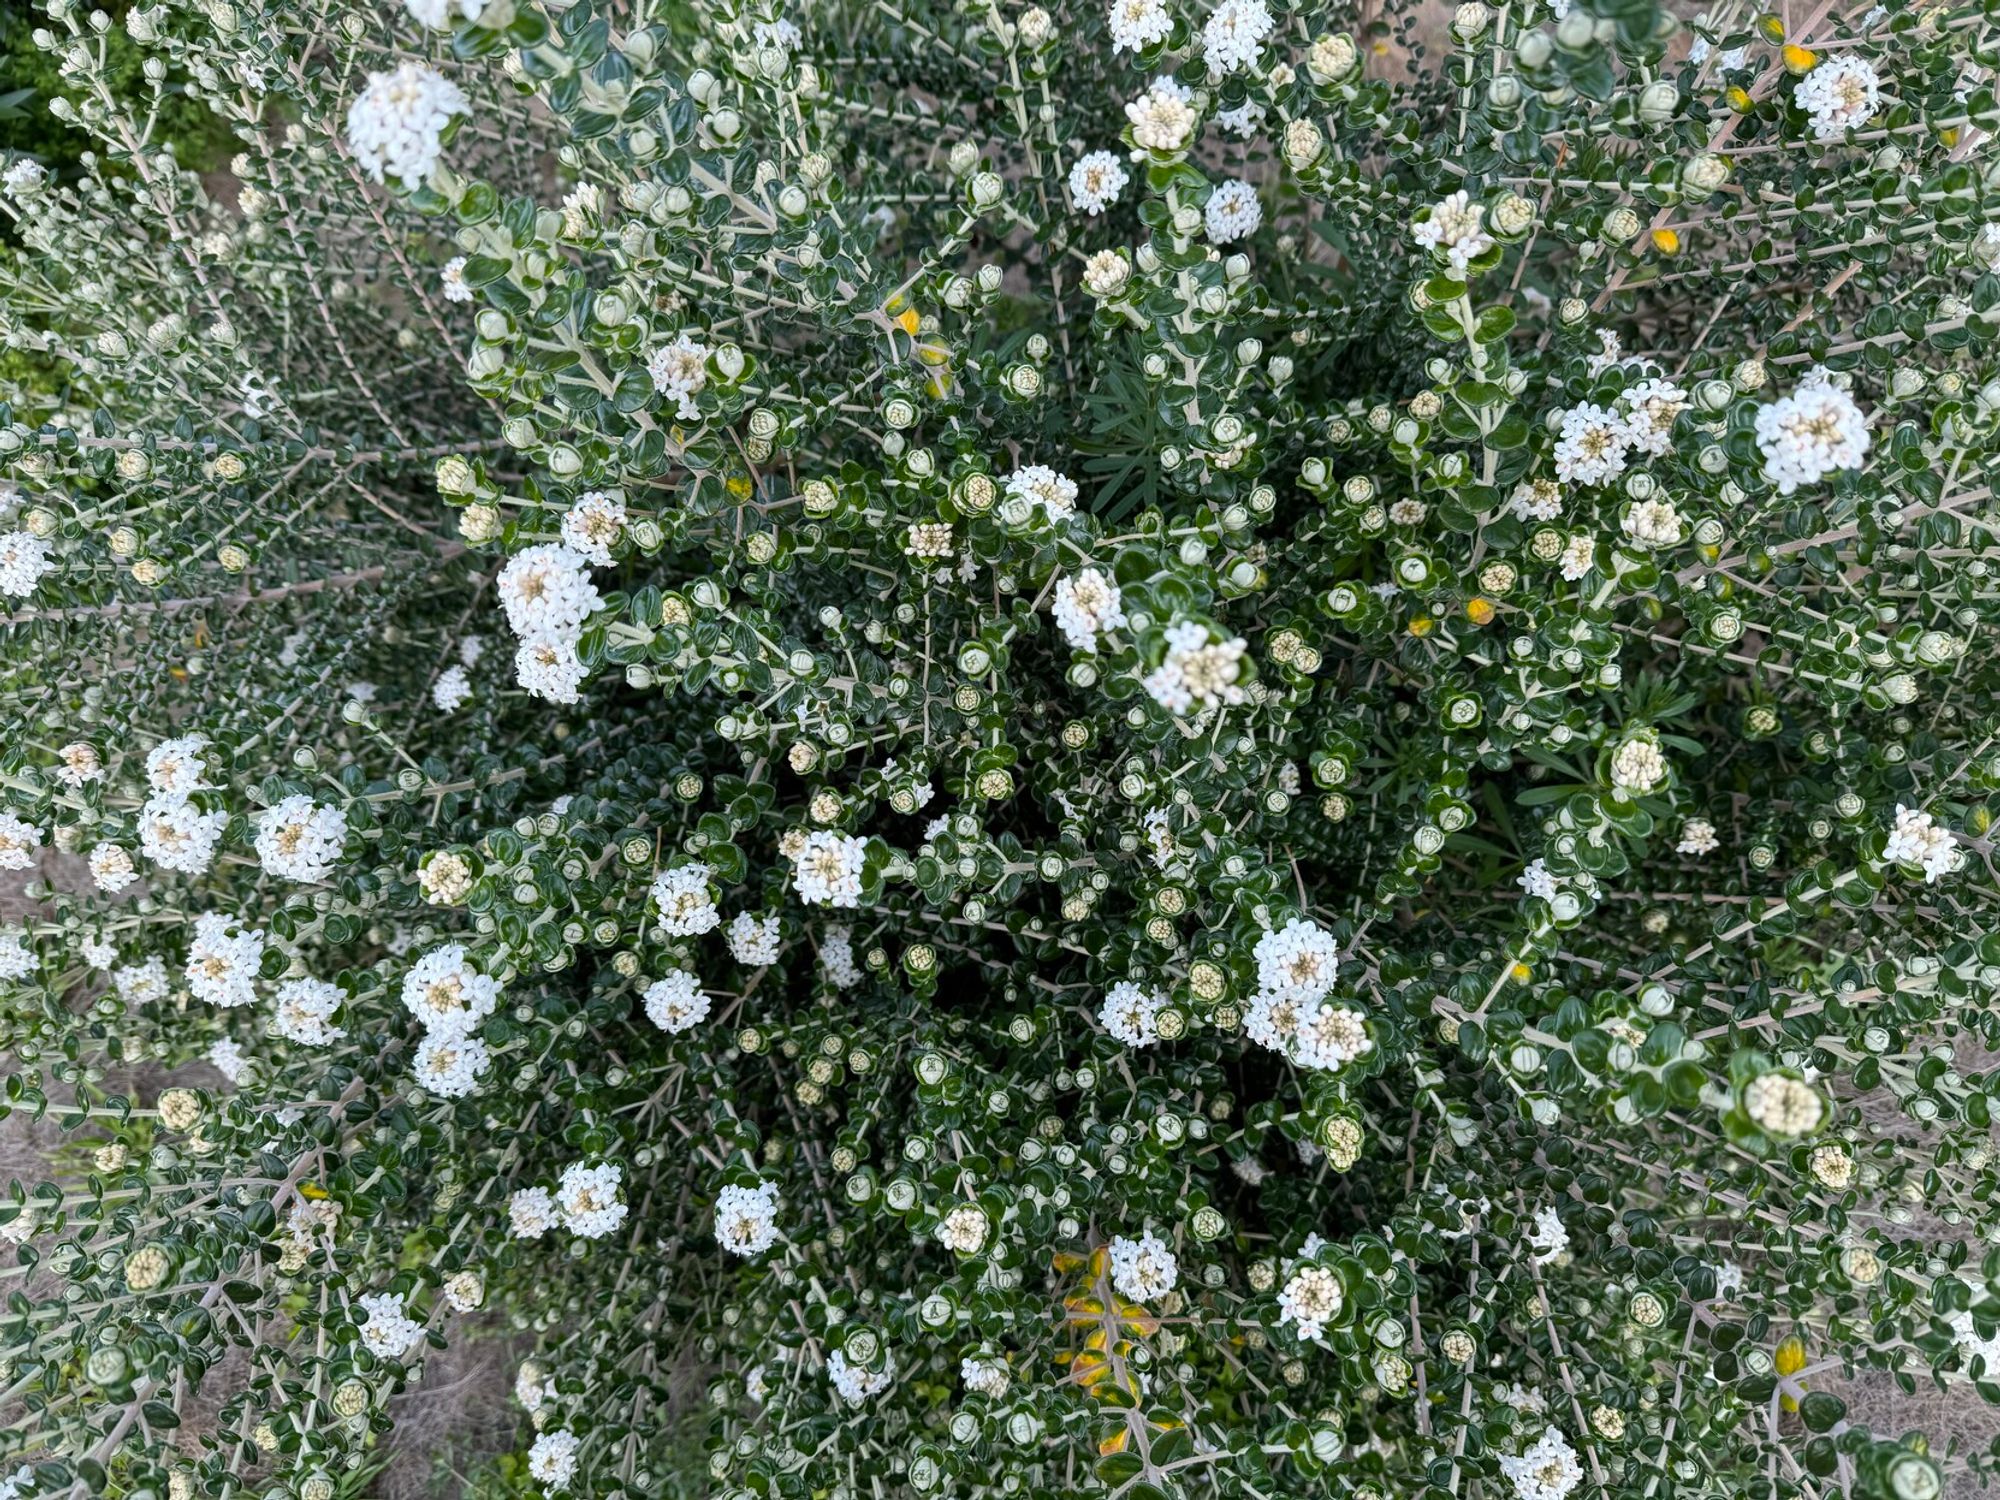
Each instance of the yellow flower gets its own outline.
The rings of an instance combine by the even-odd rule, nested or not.
[[[1803,1340],[1797,1336],[1790,1336],[1779,1343],[1774,1354],[1775,1369],[1780,1376],[1793,1376],[1806,1365],[1806,1355]],[[1799,1408],[1797,1400],[1789,1395],[1781,1396],[1781,1406],[1788,1412],[1796,1412]]]
[[[1681,242],[1677,231],[1670,228],[1654,229],[1651,234],[1652,243],[1659,252],[1667,256],[1673,256],[1679,253]]]
[[[1483,626],[1491,622],[1495,614],[1495,608],[1492,602],[1482,596],[1474,596],[1465,606],[1465,614],[1476,625]]]
[[[1794,44],[1787,44],[1782,51],[1782,57],[1787,70],[1798,75],[1809,73],[1818,63],[1819,59],[1816,53],[1805,47]]]

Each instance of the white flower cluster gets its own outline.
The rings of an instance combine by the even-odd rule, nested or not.
[[[219,913],[204,913],[196,918],[194,938],[190,946],[185,971],[188,986],[196,998],[226,1009],[243,1007],[256,1001],[255,984],[264,953],[265,935],[259,930],[238,926],[235,919]]]
[[[1835,473],[1860,469],[1872,444],[1867,422],[1856,403],[1824,367],[1814,366],[1791,395],[1759,408],[1755,420],[1756,440],[1764,459],[1764,476],[1783,496]]]
[[[875,1370],[849,1360],[844,1349],[835,1349],[828,1358],[827,1371],[829,1379],[840,1396],[851,1405],[858,1405],[888,1389],[893,1382],[894,1371],[892,1358],[885,1354],[882,1370]]]
[[[333,1018],[345,998],[337,986],[321,980],[302,978],[285,981],[277,988],[272,1028],[279,1037],[307,1046],[324,1047],[346,1035],[344,1030],[332,1024]]]
[[[779,1234],[777,1222],[779,1195],[775,1184],[761,1182],[756,1188],[746,1188],[735,1184],[727,1185],[718,1194],[714,1215],[714,1231],[717,1242],[725,1250],[746,1258],[762,1254],[778,1241]]]
[[[1110,1242],[1108,1256],[1113,1287],[1123,1296],[1139,1304],[1152,1303],[1170,1292],[1178,1285],[1178,1261],[1170,1246],[1148,1229],[1137,1238],[1116,1235]]]
[[[1884,848],[1883,858],[1890,862],[1913,866],[1922,870],[1926,884],[1933,884],[1940,878],[1955,871],[1964,857],[1948,829],[1940,826],[1929,812],[1899,804],[1896,809],[1895,822]]]
[[[1095,654],[1099,637],[1126,624],[1119,586],[1098,568],[1090,567],[1058,578],[1053,595],[1052,616],[1073,649]]]
[[[622,1170],[615,1164],[605,1163],[594,1166],[579,1162],[571,1164],[562,1173],[553,1198],[563,1224],[570,1232],[583,1239],[600,1239],[616,1231],[626,1220],[629,1210],[621,1196]]]
[[[1201,622],[1189,621],[1176,624],[1166,632],[1166,653],[1160,665],[1143,680],[1150,697],[1171,713],[1206,712],[1227,705],[1239,705],[1247,701],[1247,693],[1240,680],[1247,643],[1241,639],[1223,639]]]
[[[793,885],[800,899],[807,904],[851,908],[859,906],[867,845],[864,839],[827,830],[816,830],[801,842],[793,860]]]
[[[659,915],[660,927],[669,937],[699,936],[713,930],[720,923],[721,917],[710,882],[713,871],[707,864],[693,863],[672,868],[658,874],[651,885],[650,898]]]
[[[1499,1460],[1503,1475],[1513,1483],[1516,1500],[1565,1500],[1582,1483],[1583,1473],[1578,1457],[1564,1435],[1553,1426],[1548,1426],[1535,1443],[1518,1456],[1502,1454]]]
[[[406,1315],[404,1295],[395,1293],[363,1295],[358,1301],[366,1316],[361,1332],[362,1343],[370,1352],[383,1359],[400,1359],[424,1339],[424,1327]]]
[[[323,881],[331,871],[346,836],[346,817],[340,808],[315,803],[308,795],[291,795],[261,813],[255,847],[265,872],[278,877],[303,882]]]
[[[360,167],[377,183],[392,177],[408,189],[427,185],[440,162],[444,133],[454,118],[470,113],[470,105],[461,89],[433,69],[418,62],[405,62],[393,71],[372,73],[347,116],[347,140]]]
[[[422,956],[402,980],[401,1002],[426,1031],[412,1064],[415,1077],[424,1088],[441,1098],[459,1098],[471,1094],[490,1064],[488,1049],[477,1033],[481,1022],[496,1010],[501,985],[471,964],[463,944],[443,945]]]
[[[1132,1047],[1147,1047],[1160,1039],[1156,1019],[1167,1002],[1157,993],[1130,981],[1120,981],[1108,991],[1098,1013],[1099,1023],[1112,1038]]]
[[[559,704],[577,703],[586,670],[578,654],[583,626],[602,601],[588,573],[588,559],[566,544],[540,544],[514,554],[500,572],[496,587],[507,621],[519,639],[516,655],[517,681],[531,694]]]
[[[701,987],[697,977],[684,970],[678,970],[649,985],[642,996],[647,1017],[661,1030],[671,1035],[676,1035],[687,1031],[707,1018],[711,1009],[711,998]]]

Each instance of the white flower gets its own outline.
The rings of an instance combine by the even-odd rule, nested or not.
[[[1670,381],[1658,378],[1649,378],[1625,392],[1621,400],[1626,409],[1625,431],[1632,447],[1651,456],[1663,456],[1670,450],[1672,433],[1679,415],[1687,409],[1689,400],[1686,392]]]
[[[532,1414],[540,1410],[556,1393],[553,1379],[546,1377],[541,1367],[532,1360],[523,1362],[517,1372],[514,1388],[517,1401]],[[546,1192],[542,1195],[546,1202]]]
[[[33,973],[38,965],[38,960],[32,949],[27,946],[24,934],[18,930],[0,932],[0,979],[11,980],[22,979]]]
[[[978,1252],[985,1243],[988,1231],[988,1223],[984,1211],[975,1204],[959,1204],[943,1216],[934,1232],[939,1243],[955,1253],[970,1255]]]
[[[1528,896],[1548,901],[1553,900],[1558,890],[1557,880],[1548,869],[1544,859],[1538,858],[1529,863],[1517,879],[1519,885]]]
[[[444,298],[451,303],[469,303],[475,299],[473,291],[464,278],[466,256],[456,256],[447,261],[440,270],[440,283]]]
[[[460,1098],[471,1094],[489,1065],[489,1054],[484,1042],[469,1034],[443,1032],[428,1034],[420,1044],[413,1060],[413,1075],[422,1087],[441,1098]]]
[[[1161,996],[1130,981],[1120,981],[1108,990],[1098,1013],[1098,1021],[1113,1038],[1131,1047],[1148,1047],[1158,1040],[1157,1017],[1166,1002]]]
[[[434,704],[439,711],[446,713],[453,712],[473,696],[473,689],[466,668],[460,665],[452,665],[442,672],[433,686],[432,695]]]
[[[1280,1326],[1290,1322],[1301,1341],[1317,1340],[1324,1334],[1326,1326],[1343,1308],[1344,1296],[1340,1283],[1333,1273],[1321,1265],[1309,1263],[1301,1266],[1288,1280],[1279,1296]]]
[[[116,947],[109,942],[85,935],[79,943],[80,953],[89,967],[96,971],[105,972],[110,970],[117,956]]]
[[[341,808],[317,804],[307,795],[291,795],[261,813],[255,847],[266,874],[307,883],[322,880],[331,872],[346,836],[346,818]]]
[[[477,22],[484,10],[487,0],[404,0],[405,9],[419,24],[432,29],[442,29],[450,27],[454,5],[465,20]]]
[[[1024,499],[1040,509],[1050,521],[1062,521],[1074,512],[1078,486],[1066,476],[1043,465],[1031,465],[1015,471],[1006,481],[1006,492],[1010,498]]]
[[[951,526],[946,522],[914,523],[907,528],[904,548],[906,555],[918,560],[939,560],[953,557],[955,550]]]
[[[1815,367],[1793,394],[1759,409],[1754,422],[1757,442],[1764,459],[1764,478],[1786,496],[1835,472],[1860,469],[1872,443],[1865,418],[1849,394],[1834,383],[1823,367]]]
[[[1246,99],[1243,103],[1233,108],[1217,111],[1214,117],[1217,125],[1245,141],[1255,135],[1266,114],[1265,107],[1256,99]],[[1307,165],[1319,155],[1316,145],[1310,155],[1302,164]],[[1288,135],[1288,140],[1306,140],[1304,134]],[[1309,126],[1311,122],[1294,122],[1295,125]]]
[[[1962,860],[1962,855],[1948,829],[1939,826],[1931,813],[1897,804],[1895,822],[1883,851],[1885,861],[1916,866],[1922,869],[1926,884],[1933,884],[1941,876],[1955,872]]]
[[[1113,1285],[1120,1294],[1137,1303],[1154,1301],[1172,1291],[1178,1283],[1178,1261],[1168,1245],[1148,1229],[1137,1239],[1116,1235],[1109,1245],[1109,1260]]]
[[[1221,0],[1204,25],[1202,37],[1204,58],[1213,74],[1226,73],[1255,66],[1261,57],[1263,41],[1272,33],[1273,19],[1263,0]]]
[[[812,833],[803,841],[794,859],[793,885],[800,899],[807,904],[852,908],[859,905],[867,842],[861,838],[820,829]]]
[[[714,929],[721,920],[709,882],[713,869],[705,864],[695,863],[672,868],[657,875],[651,886],[651,899],[659,913],[661,926],[669,936],[682,937],[702,935]]]
[[[47,175],[44,168],[38,163],[26,157],[19,157],[9,164],[4,172],[0,174],[0,189],[18,200],[24,200],[38,192],[45,183]]]
[[[88,783],[100,780],[105,772],[97,749],[88,743],[79,741],[64,745],[57,753],[61,762],[53,769],[57,779],[67,787],[78,789]]]
[[[1239,680],[1247,643],[1241,639],[1214,639],[1209,626],[1196,622],[1181,622],[1166,631],[1167,652],[1160,666],[1143,681],[1149,696],[1171,713],[1181,714],[1196,708],[1203,711],[1246,702],[1246,693]]]
[[[1662,497],[1634,503],[1626,510],[1621,523],[1624,533],[1636,544],[1650,548],[1661,548],[1677,545],[1684,537],[1682,518],[1672,502]]]
[[[1298,1066],[1319,1070],[1337,1069],[1371,1051],[1374,1043],[1367,1033],[1364,1018],[1355,1010],[1331,1004],[1323,1004],[1302,1019],[1293,1038],[1290,1054]]]
[[[777,962],[780,955],[780,920],[776,915],[760,918],[746,912],[738,915],[730,924],[725,935],[732,954],[738,962],[748,967],[765,967]]]
[[[401,1001],[428,1033],[439,1036],[458,1036],[470,1033],[496,1008],[501,984],[479,971],[468,961],[463,944],[441,945],[419,959],[402,981]]]
[[[1425,220],[1412,226],[1412,235],[1420,246],[1442,254],[1454,271],[1465,272],[1470,260],[1492,248],[1494,241],[1484,226],[1484,205],[1473,202],[1466,191],[1459,190],[1432,205]]]
[[[1073,649],[1095,654],[1098,636],[1126,625],[1119,586],[1107,575],[1094,567],[1065,575],[1056,582],[1051,615]]]
[[[545,544],[530,547],[512,556],[497,578],[496,590],[510,625],[518,636],[526,637],[546,633],[574,635],[602,602],[588,573],[587,559],[566,545]]]
[[[1084,286],[1091,295],[1100,298],[1113,297],[1124,289],[1130,280],[1131,262],[1123,252],[1115,249],[1105,249],[1093,253],[1086,262],[1083,275]]]
[[[1881,103],[1880,80],[1873,66],[1864,57],[1846,52],[1820,63],[1797,84],[1793,100],[1805,111],[1816,139],[1824,143],[1843,139],[1848,130],[1863,128],[1873,117]]]
[[[1338,947],[1331,934],[1310,920],[1292,917],[1283,928],[1263,934],[1254,950],[1260,992],[1303,1004],[1315,1004],[1329,994],[1337,974]]]
[[[208,1062],[232,1085],[237,1083],[248,1062],[240,1046],[234,1039],[225,1037],[216,1039],[206,1054]]]
[[[701,988],[695,976],[685,971],[676,971],[648,986],[643,997],[645,1010],[652,1023],[669,1034],[678,1034],[688,1030],[707,1018],[711,1009],[711,999]]]
[[[1712,822],[1701,818],[1690,818],[1682,825],[1676,852],[1697,856],[1706,855],[1721,846]]]
[[[795,50],[802,44],[803,36],[799,27],[790,20],[781,18],[773,22],[757,21],[753,27],[753,37],[760,46],[778,48],[788,52]]]
[[[1969,1372],[1974,1360],[1984,1360],[1984,1380],[2000,1379],[2000,1332],[1990,1339],[1980,1337],[1971,1310],[1961,1310],[1950,1316],[1949,1323],[1953,1330],[1956,1345],[1965,1357],[1965,1367]]]
[[[688,421],[699,419],[700,411],[693,398],[706,387],[706,363],[710,349],[684,332],[671,342],[654,349],[648,357],[648,370],[656,392],[674,398],[678,417]]]
[[[31,867],[41,847],[42,832],[10,811],[0,811],[0,870],[24,870]]]
[[[860,982],[861,974],[854,958],[850,930],[844,927],[829,927],[824,932],[819,945],[819,961],[822,974],[837,989],[849,988]]]
[[[1727,1300],[1742,1290],[1745,1280],[1743,1269],[1734,1262],[1725,1262],[1720,1265],[1713,1267],[1716,1299]]]
[[[486,647],[485,638],[477,634],[470,634],[460,640],[457,648],[460,664],[469,669],[475,667],[483,657]]]
[[[883,1370],[874,1371],[848,1361],[844,1350],[836,1349],[828,1358],[827,1367],[828,1377],[838,1392],[848,1403],[856,1405],[888,1388],[893,1380],[893,1361],[885,1356]]]
[[[347,139],[357,161],[370,178],[379,183],[392,176],[408,189],[426,185],[439,163],[443,133],[453,117],[470,113],[469,102],[457,86],[426,65],[408,61],[392,72],[371,73],[365,88],[352,104],[347,119]]]
[[[574,704],[580,700],[580,687],[588,671],[578,655],[578,637],[565,633],[541,632],[525,637],[517,648],[515,661],[517,681],[522,688],[533,696],[559,704]]]
[[[1239,180],[1228,180],[1217,186],[1211,194],[1205,209],[1205,219],[1208,238],[1216,244],[1229,243],[1253,234],[1262,222],[1261,206],[1251,185]]]
[[[614,1163],[592,1166],[576,1163],[564,1169],[554,1198],[566,1228],[581,1238],[598,1239],[612,1233],[624,1223],[628,1213],[627,1205],[618,1197],[623,1172]]]
[[[1167,75],[1155,80],[1139,98],[1124,107],[1132,128],[1134,142],[1143,149],[1167,152],[1179,151],[1190,143],[1196,122],[1196,116],[1191,104],[1192,92]]]
[[[321,980],[303,978],[286,981],[278,986],[272,1028],[280,1037],[308,1046],[326,1046],[345,1035],[344,1030],[330,1023],[345,997],[335,985]]]
[[[192,734],[163,741],[148,753],[145,763],[149,786],[163,796],[183,796],[208,785],[203,754],[209,743],[205,736]]]
[[[560,527],[563,540],[572,550],[594,564],[607,567],[613,561],[611,549],[622,537],[627,521],[627,510],[622,500],[601,490],[583,493],[563,517]]]
[[[1568,1250],[1571,1241],[1556,1209],[1549,1205],[1537,1211],[1532,1228],[1526,1236],[1526,1243],[1538,1265],[1546,1265]]]
[[[1139,52],[1167,37],[1171,33],[1173,18],[1163,0],[1112,0],[1107,18],[1115,56],[1120,51]]]
[[[1579,532],[1568,538],[1564,545],[1559,564],[1559,570],[1563,579],[1574,582],[1588,574],[1595,563],[1595,540],[1589,533]]]
[[[483,1303],[485,1290],[483,1280],[477,1272],[466,1270],[454,1275],[445,1282],[443,1290],[447,1302],[453,1311],[464,1313],[477,1310]]]
[[[265,937],[261,931],[239,927],[231,917],[217,913],[205,913],[197,917],[185,971],[186,980],[195,997],[224,1008],[237,1008],[255,1002],[254,984],[263,955]]]
[[[588,233],[593,222],[601,216],[603,201],[602,191],[593,182],[580,182],[561,200],[561,233],[565,238],[580,239]]]
[[[205,813],[182,796],[162,794],[149,799],[138,814],[141,853],[162,868],[189,874],[202,874],[213,861],[216,845],[227,822],[227,814],[220,811]]]
[[[362,1344],[373,1354],[384,1359],[398,1359],[423,1340],[423,1327],[405,1315],[403,1295],[393,1293],[379,1293],[360,1297],[359,1304],[368,1317],[361,1331]]]
[[[528,1458],[529,1474],[548,1490],[559,1490],[567,1486],[575,1471],[580,1440],[568,1430],[541,1433],[531,1446]]]
[[[1594,486],[1610,483],[1624,472],[1631,435],[1624,420],[1612,411],[1590,402],[1564,412],[1554,455],[1558,477],[1561,482]]]
[[[1077,206],[1089,215],[1096,216],[1117,201],[1130,178],[1112,152],[1098,150],[1087,154],[1077,161],[1069,174],[1068,183],[1069,191]]]
[[[1009,1368],[1002,1360],[967,1356],[961,1362],[961,1379],[969,1392],[996,1400],[1005,1394],[1010,1382]]]
[[[1613,755],[1610,766],[1610,775],[1614,787],[1631,792],[1645,793],[1660,783],[1667,774],[1666,761],[1652,737],[1643,735],[1626,740]]]
[[[1561,490],[1552,480],[1537,479],[1519,483],[1511,494],[1511,504],[1517,515],[1526,520],[1552,520],[1561,513]]]
[[[1817,1129],[1824,1115],[1824,1106],[1817,1092],[1804,1082],[1781,1073],[1768,1073],[1753,1080],[1744,1091],[1744,1111],[1758,1127],[1776,1136],[1793,1137],[1808,1134]]]
[[[531,1187],[515,1191],[509,1198],[510,1233],[514,1238],[533,1239],[540,1238],[557,1225],[558,1220],[552,1196],[546,1188]]]
[[[111,978],[114,989],[129,1007],[140,1007],[165,999],[170,989],[168,973],[162,960],[155,956],[136,964],[121,966],[112,972]]]
[[[26,531],[16,530],[0,534],[0,594],[18,598],[26,597],[34,591],[40,581],[53,567],[47,542]]]
[[[754,1189],[733,1185],[725,1186],[718,1195],[715,1207],[714,1231],[718,1244],[727,1251],[742,1257],[756,1256],[769,1249],[778,1239],[777,1217],[779,1198],[775,1184],[762,1183]]]
[[[1577,1456],[1561,1432],[1551,1425],[1545,1429],[1534,1445],[1518,1456],[1501,1455],[1499,1461],[1503,1474],[1513,1483],[1516,1500],[1564,1500],[1581,1483],[1583,1475]]]

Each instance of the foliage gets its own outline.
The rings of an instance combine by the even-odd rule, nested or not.
[[[91,141],[67,174],[15,157],[0,208],[27,252],[0,264],[0,587],[8,609],[0,867],[32,873],[30,914],[0,941],[6,1106],[77,1143],[0,1203],[14,1258],[0,1331],[0,1496],[332,1496],[366,1489],[426,1354],[496,1318],[535,1345],[515,1387],[536,1436],[477,1476],[477,1492],[801,1497],[1008,1496],[1932,1496],[1989,1474],[1996,1456],[1865,1427],[1826,1386],[1858,1370],[2000,1398],[2000,1169],[1991,1146],[2000,949],[1990,831],[2000,768],[1992,572],[1999,414],[1992,18],[1973,4],[1675,18],[1650,0],[1461,5],[1437,40],[1403,7],[1364,19],[1335,4],[825,0],[799,10],[553,0],[203,0],[106,14],[45,0],[50,114]],[[169,146],[168,101],[196,102],[233,137],[226,175]]]

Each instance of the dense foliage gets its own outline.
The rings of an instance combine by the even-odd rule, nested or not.
[[[1854,1377],[2000,1400],[2000,1074],[2000,910],[1989,831],[2000,788],[2000,672],[1992,648],[2000,383],[1994,18],[1972,3],[1673,14],[1646,0],[1529,0],[1434,15],[1265,0],[817,0],[793,10],[632,0],[174,0],[110,14],[43,0],[50,115],[92,143],[66,171],[15,156],[0,207],[22,252],[2,262],[0,865],[30,883],[0,950],[5,1103],[79,1143],[0,1201],[0,1495],[323,1499],[360,1490],[428,1351],[498,1325],[534,1346],[515,1388],[533,1440],[487,1476],[501,1487],[596,1496],[1628,1497],[1935,1496],[1980,1482],[1996,1456],[1853,1420],[1835,1389]],[[212,130],[233,141],[225,171],[176,145]]]

